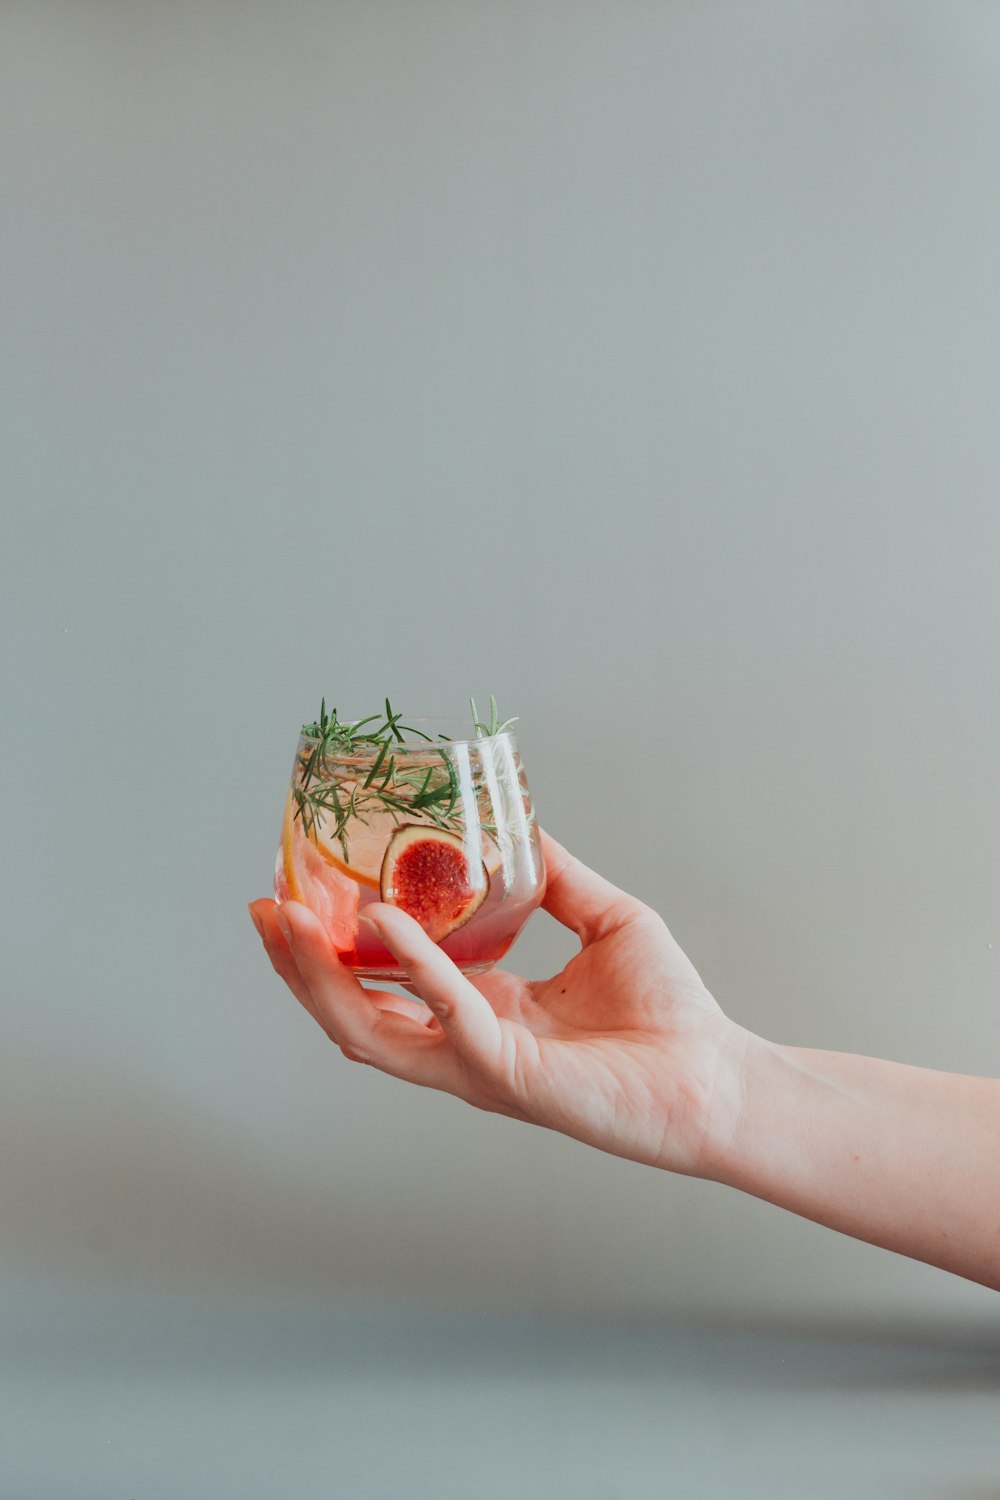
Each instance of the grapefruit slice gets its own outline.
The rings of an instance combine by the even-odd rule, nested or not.
[[[457,834],[420,824],[403,824],[394,832],[385,851],[380,874],[381,899],[406,911],[418,921],[433,941],[438,942],[468,922],[485,900],[490,888],[490,876],[482,860],[470,860],[465,843]]]
[[[362,885],[378,891],[380,867],[386,846],[397,824],[389,812],[366,815],[366,822],[358,818],[350,819],[345,830],[349,860],[345,861],[343,847],[332,831],[332,820],[310,830],[309,839],[321,855],[339,873]]]

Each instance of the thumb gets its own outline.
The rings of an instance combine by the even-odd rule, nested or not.
[[[366,908],[360,920],[370,925],[384,945],[407,971],[413,987],[431,1010],[449,1041],[465,1060],[489,1071],[495,1070],[500,1060],[502,1045],[502,1033],[499,1020],[484,997],[461,973],[454,963],[409,914],[388,904],[376,903]]]
[[[585,865],[543,830],[539,830],[547,874],[547,884],[542,904],[544,909],[563,925],[577,933],[585,946],[618,927],[626,920],[643,910],[642,903]]]

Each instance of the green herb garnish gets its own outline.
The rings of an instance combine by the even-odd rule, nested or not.
[[[421,746],[411,740],[431,743],[431,736],[405,723],[386,698],[385,713],[354,721],[341,721],[335,708],[328,712],[323,699],[318,720],[302,726],[302,735],[313,742],[298,754],[292,788],[295,811],[305,834],[315,840],[319,830],[332,822],[331,836],[339,841],[345,862],[350,864],[348,826],[355,819],[365,825],[373,815],[387,813],[396,825],[416,819],[453,832],[462,830],[465,821],[456,766],[448,752],[432,746],[413,764],[408,763]],[[470,699],[473,729],[477,740],[504,733],[516,720],[500,722],[495,697],[491,695],[489,724],[480,719],[474,701]],[[496,836],[489,789],[483,778],[474,775],[473,790],[480,807],[481,827]],[[364,762],[355,769],[349,762],[356,757]],[[407,755],[393,753],[405,745]],[[369,755],[375,757],[365,771]]]
[[[479,719],[474,698],[469,698],[473,725],[478,737],[491,737],[504,732],[517,721],[515,717],[500,723],[498,713],[496,697],[491,694],[490,701],[491,718],[488,726]]]

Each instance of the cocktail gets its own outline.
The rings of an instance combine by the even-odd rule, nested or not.
[[[396,981],[408,978],[394,957],[358,923],[367,905],[381,900],[410,912],[465,974],[481,974],[502,958],[544,893],[545,873],[532,802],[511,723],[499,723],[493,698],[489,722],[482,722],[472,704],[472,730],[445,721],[403,721],[386,700],[385,714],[347,722],[323,705],[318,720],[301,728],[275,868],[276,901],[297,900],[311,908],[326,926],[342,962],[360,977]]]

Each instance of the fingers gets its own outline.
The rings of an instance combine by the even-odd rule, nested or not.
[[[251,915],[265,942],[272,964],[307,1010],[349,1059],[369,1063],[389,1074],[458,1095],[484,1107],[508,1113],[517,1112],[505,1099],[502,1029],[488,1002],[408,915],[392,907],[370,906],[365,913],[384,944],[411,976],[413,993],[421,995],[425,1005],[383,992],[366,990],[341,963],[323,924],[307,907],[292,900],[279,907],[265,900],[251,906]]]
[[[272,901],[260,901],[249,906],[251,917],[258,929],[275,972],[282,978],[306,1010],[337,1044],[341,1044],[348,1031],[357,1032],[357,1016],[354,1026],[345,1026],[342,1017],[335,1014],[329,1002],[329,996],[324,990],[320,1006],[304,972],[291,923],[291,906],[281,909]],[[335,985],[343,975],[353,987],[357,983],[340,965],[334,954],[329,966]],[[374,1005],[369,994],[357,984],[364,1006]]]
[[[249,905],[248,910],[262,941],[273,968],[314,1020],[318,1021],[311,996],[292,955],[286,938],[278,924],[276,902],[269,900],[261,900]]]
[[[453,962],[425,933],[417,921],[400,909],[383,904],[366,907],[365,920],[371,924],[384,944],[409,974],[413,987],[432,1011],[446,1037],[463,1060],[478,1069],[495,1072],[502,1054],[502,1030],[496,1015],[482,994],[462,975]]]
[[[547,874],[547,884],[542,906],[561,924],[576,932],[585,946],[621,926],[623,922],[643,909],[640,902],[590,869],[543,831],[539,829]]]
[[[404,1016],[425,1027],[433,1023],[433,1013],[426,1004],[418,1000],[409,1000],[393,994],[381,993],[373,1002],[378,1010],[384,1014],[393,1013]]]
[[[461,1064],[440,1028],[430,1026],[426,1007],[381,991],[367,991],[341,963],[326,929],[316,915],[301,903],[287,902],[275,913],[275,921],[283,928],[289,953],[309,997],[308,1010],[349,1060],[369,1064],[392,1076],[465,1096],[467,1086]]]
[[[319,1023],[348,1056],[373,1063],[372,1038],[382,1013],[375,1004],[372,996],[342,964],[324,926],[312,911],[296,902],[287,902],[276,912],[275,919],[282,932],[301,984],[307,991],[310,1009]]]

